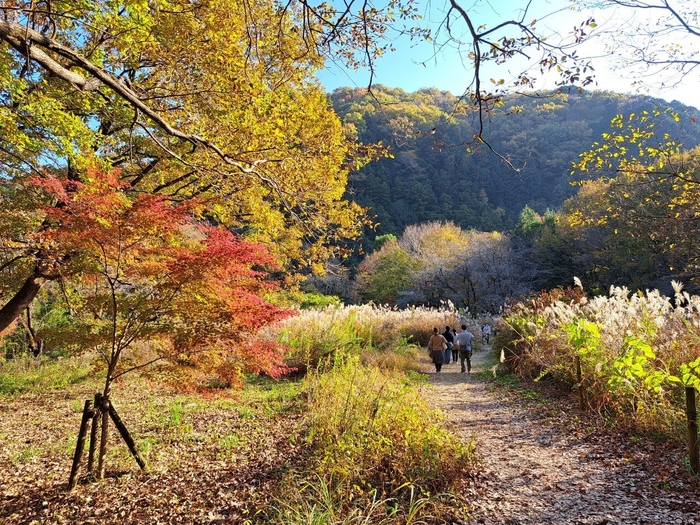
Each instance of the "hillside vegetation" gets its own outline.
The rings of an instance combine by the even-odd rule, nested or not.
[[[370,164],[349,175],[347,195],[361,205],[369,208],[377,223],[376,234],[401,234],[407,226],[432,221],[451,221],[463,228],[484,231],[502,231],[514,228],[523,207],[528,206],[542,215],[549,208],[555,210],[576,191],[571,178],[572,164],[610,129],[610,121],[618,115],[630,115],[669,107],[667,102],[646,96],[594,91],[509,95],[503,105],[488,115],[484,137],[499,154],[508,159],[510,166],[483,146],[475,150],[468,145],[477,129],[476,115],[468,105],[449,93],[431,87],[412,93],[375,85],[370,96],[365,89],[339,88],[330,95],[334,108],[345,124],[354,128],[360,141],[366,143],[380,142],[391,148],[394,156]],[[672,107],[681,117],[678,122],[668,119],[656,128],[659,136],[666,132],[687,150],[700,144],[700,128],[695,121],[700,115],[697,109],[673,102]],[[375,233],[367,232],[366,245],[371,246]]]

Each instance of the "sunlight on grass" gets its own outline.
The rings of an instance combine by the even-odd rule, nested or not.
[[[381,367],[406,369],[416,363],[411,351],[415,346],[426,347],[434,326],[442,329],[446,326],[457,327],[465,322],[474,335],[478,333],[479,324],[476,320],[465,317],[449,303],[440,308],[417,307],[401,310],[384,306],[366,305],[354,306],[331,306],[318,310],[307,310],[272,327],[268,327],[261,335],[264,339],[281,343],[292,348],[286,357],[287,364],[303,371],[314,368],[322,360],[345,354],[363,354],[368,359],[374,359]],[[381,354],[372,356],[372,351]]]
[[[10,360],[0,360],[0,395],[5,394],[13,395],[28,392],[38,392],[56,389],[61,389],[73,384],[84,382],[91,377],[92,367],[88,358],[55,359],[22,357]]]
[[[300,491],[300,497],[292,501],[276,498],[274,505],[275,517],[269,522],[281,525],[352,525],[356,524],[391,525],[399,523],[403,525],[413,525],[419,523],[425,523],[423,519],[427,517],[426,507],[431,505],[431,497],[418,497],[413,487],[410,488],[409,502],[403,506],[398,498],[392,498],[378,499],[376,493],[372,494],[367,503],[361,507],[357,507],[349,509],[338,509],[332,491],[326,482],[320,477],[314,482],[303,485]]]
[[[288,488],[284,498],[278,498],[274,523],[410,523],[427,512],[423,507],[430,501],[434,503],[430,495],[448,490],[460,479],[476,467],[474,442],[460,442],[446,429],[441,415],[428,405],[419,392],[418,385],[403,373],[379,368],[362,362],[359,356],[345,356],[307,376],[304,383],[308,406],[307,418],[308,424],[307,442],[313,451],[308,467],[290,476],[285,483]]]
[[[543,293],[527,302],[515,304],[505,318],[503,327],[493,344],[504,352],[506,366],[521,377],[534,380],[553,381],[577,394],[585,407],[614,418],[615,424],[626,424],[652,432],[657,432],[682,439],[685,425],[685,386],[700,386],[700,297],[687,294],[678,286],[675,298],[664,297],[656,290],[633,294],[625,288],[611,288],[610,295],[587,298],[575,293],[558,290]]]
[[[11,455],[10,458],[13,463],[22,463],[29,462],[36,458],[40,457],[40,450],[36,445],[30,444],[18,452]]]

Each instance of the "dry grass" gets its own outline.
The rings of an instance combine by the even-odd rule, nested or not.
[[[509,328],[495,341],[503,351],[507,365],[522,376],[530,378],[553,379],[568,387],[584,389],[586,402],[591,408],[615,417],[618,424],[630,424],[650,430],[673,434],[680,438],[684,415],[683,390],[677,379],[685,378],[686,382],[700,381],[700,367],[684,375],[683,370],[700,356],[700,297],[678,292],[674,300],[660,295],[658,291],[632,294],[626,289],[612,287],[609,296],[600,296],[588,299],[579,295],[544,294],[528,302],[515,305],[505,320]],[[580,383],[576,371],[576,359],[580,359],[582,374]]]
[[[361,354],[379,351],[400,349],[413,346],[425,347],[435,326],[442,331],[445,326],[457,327],[465,322],[474,335],[479,335],[480,323],[473,319],[464,318],[450,303],[441,308],[418,307],[407,309],[400,309],[372,305],[350,306],[331,306],[318,310],[307,310],[294,317],[267,329],[263,337],[270,341],[278,341],[292,348],[286,359],[290,365],[303,370],[314,368],[321,360],[340,354],[350,353]]]

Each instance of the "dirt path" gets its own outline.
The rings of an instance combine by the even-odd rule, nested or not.
[[[635,438],[618,442],[587,427],[585,421],[576,419],[577,408],[569,402],[542,404],[494,390],[483,376],[461,374],[458,363],[444,365],[441,373],[436,375],[433,364],[426,359],[424,365],[439,396],[432,395],[458,434],[466,438],[475,437],[484,472],[469,489],[468,497],[473,503],[473,514],[465,523],[510,525],[523,524],[614,524],[683,525],[700,524],[700,480],[689,477],[682,467],[682,451],[660,450],[664,445]],[[487,352],[475,352],[473,373],[483,370]],[[667,456],[664,463],[658,456]]]

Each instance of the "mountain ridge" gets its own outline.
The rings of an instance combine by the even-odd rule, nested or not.
[[[346,197],[367,208],[377,225],[374,231],[368,233],[365,243],[371,244],[375,235],[391,233],[399,235],[408,225],[433,221],[451,221],[462,228],[486,231],[508,231],[513,228],[522,209],[527,206],[542,214],[548,209],[558,209],[565,200],[576,193],[571,165],[609,129],[614,116],[670,108],[679,114],[679,122],[667,117],[654,123],[659,134],[667,132],[688,150],[700,145],[699,109],[643,95],[620,94],[608,91],[577,90],[522,94],[504,97],[503,103],[485,113],[482,136],[498,155],[474,138],[479,128],[478,113],[464,101],[444,91],[428,87],[412,93],[379,85],[371,89],[338,88],[328,96],[341,120],[356,133],[360,143],[381,142],[391,148],[394,158],[380,159],[350,174]]]

